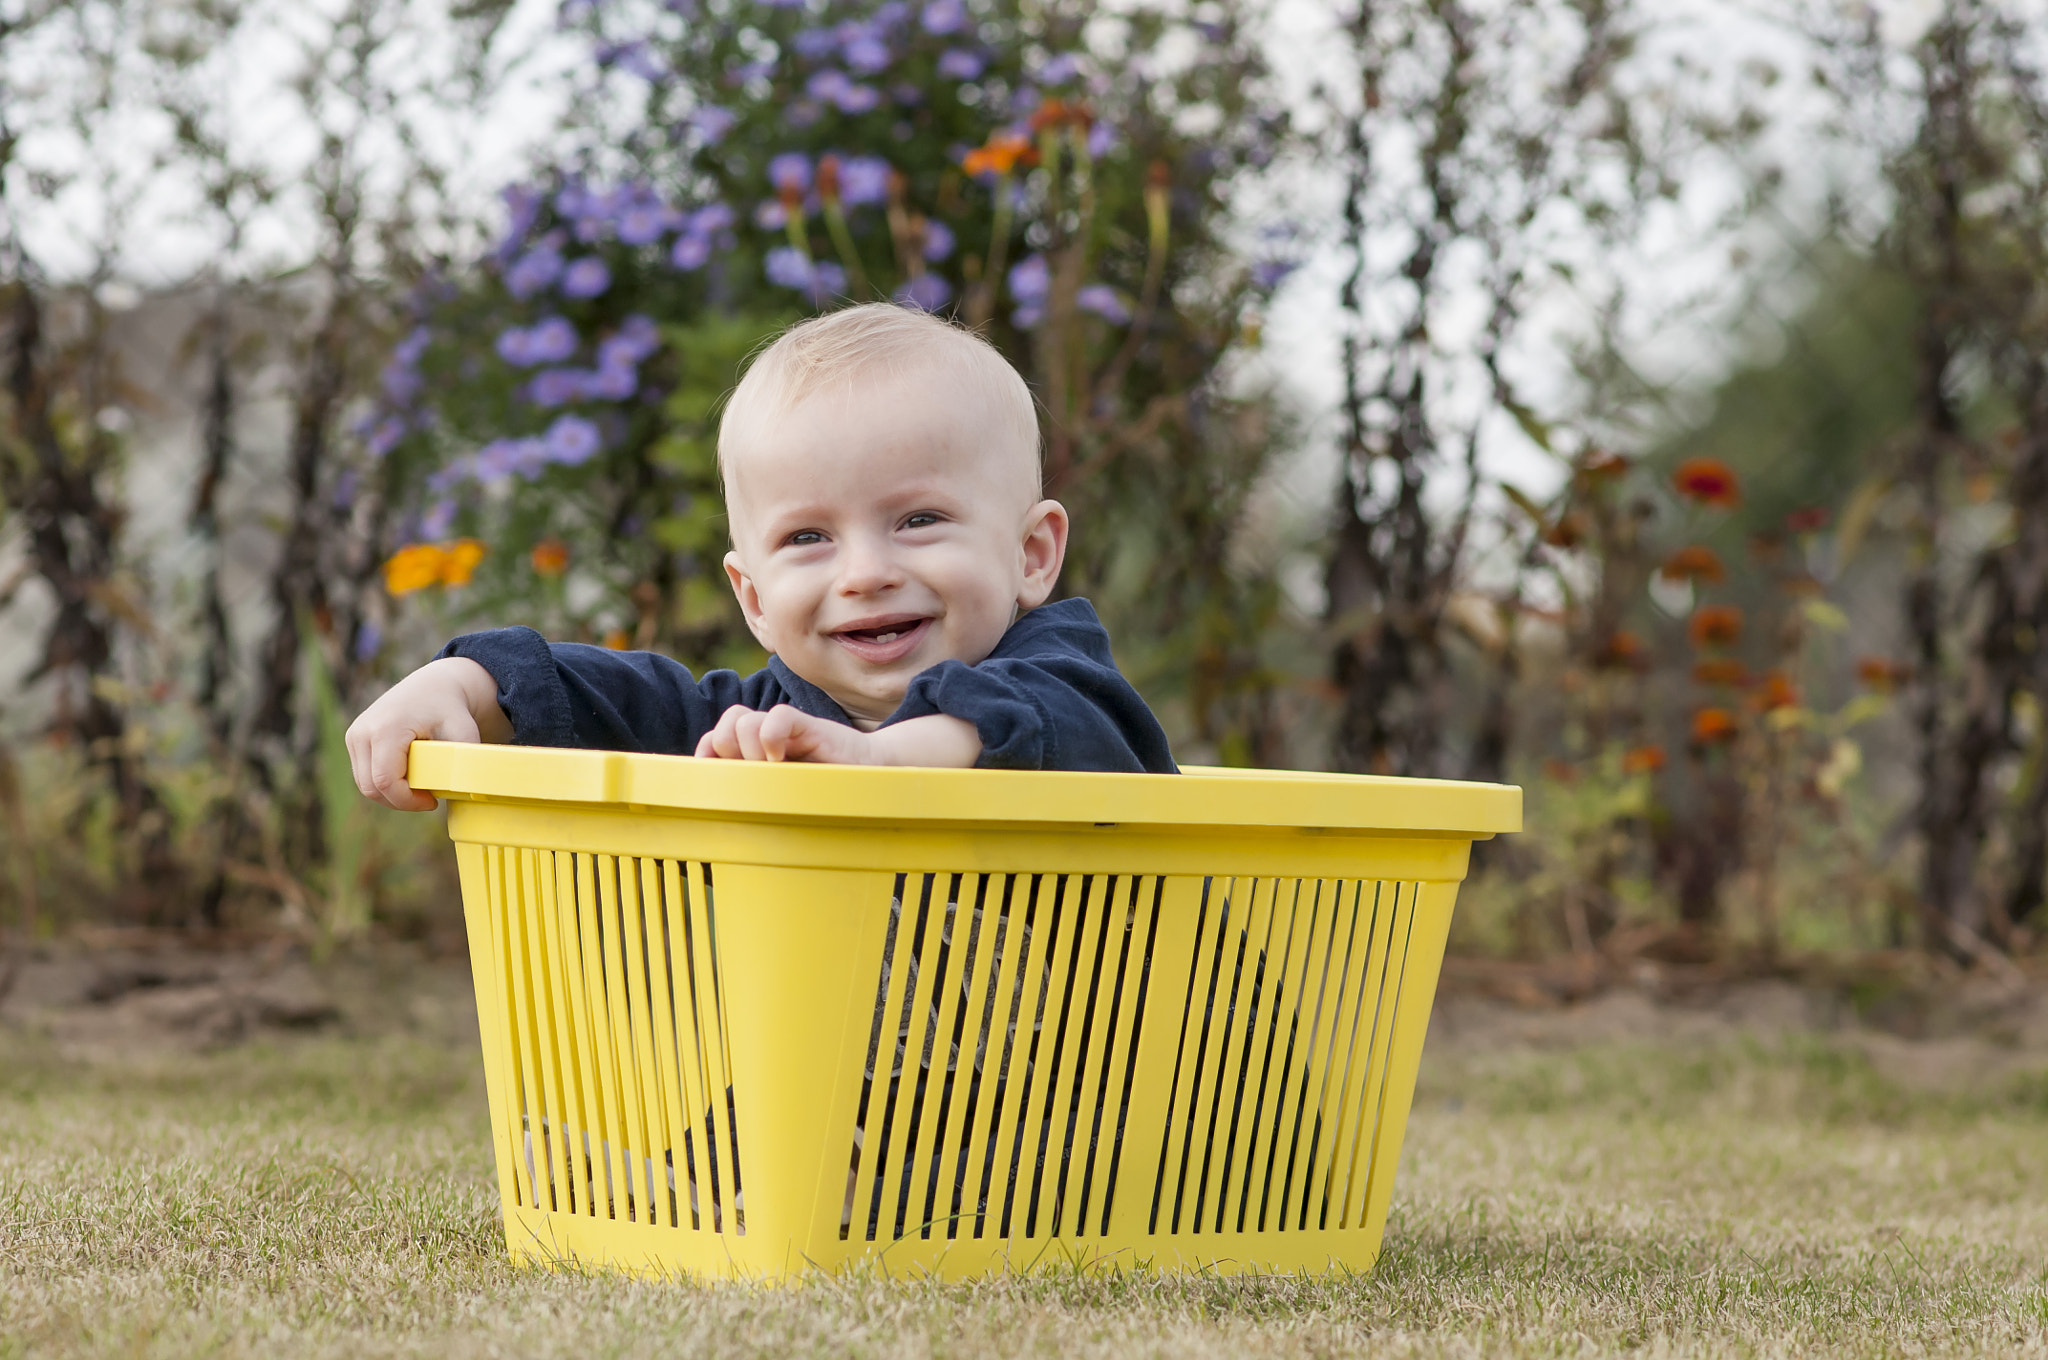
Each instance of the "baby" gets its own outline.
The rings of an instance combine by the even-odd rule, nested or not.
[[[413,739],[507,742],[759,760],[958,767],[1175,772],[1167,741],[1154,716],[1114,665],[1105,628],[1083,598],[1047,604],[1065,556],[1067,511],[1041,494],[1036,412],[1026,384],[992,346],[970,332],[918,311],[872,303],[799,323],[758,357],[729,400],[718,439],[733,545],[723,564],[751,631],[771,656],[768,667],[746,678],[722,669],[699,677],[665,656],[549,642],[519,626],[463,636],[380,697],[352,725],[346,737],[356,783],[367,796],[398,809],[426,810],[435,800],[407,784],[407,752]]]

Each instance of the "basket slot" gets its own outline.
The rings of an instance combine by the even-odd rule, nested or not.
[[[1198,914],[1150,1219],[1151,1232],[1242,1232],[1355,1226],[1370,1196],[1387,1074],[1418,884],[1219,878],[1205,881]]]
[[[1003,1235],[1034,1236],[1085,1232],[1090,1205],[1101,1196],[1104,1231],[1134,1074],[1138,1009],[1158,911],[1159,883],[1117,876],[907,875],[900,875],[880,960],[862,1092],[857,1106],[849,1200],[841,1235],[851,1237],[856,1216],[863,1240]]]
[[[506,1127],[517,1131],[507,1160],[515,1201],[535,1209],[675,1228],[745,1231],[730,1071],[706,866],[633,857],[484,847],[483,864],[494,948],[503,970],[511,1052]]]

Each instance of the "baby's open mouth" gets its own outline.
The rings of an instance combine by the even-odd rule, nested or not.
[[[833,631],[833,638],[862,660],[870,663],[885,664],[900,659],[914,650],[931,624],[930,617],[902,616],[870,621]]]

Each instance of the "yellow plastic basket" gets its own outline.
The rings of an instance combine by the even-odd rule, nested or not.
[[[968,1275],[1053,1261],[1290,1271],[1369,1266],[1376,1258],[1452,909],[1473,840],[1520,828],[1520,791],[1512,786],[1193,768],[1180,776],[862,769],[421,742],[411,753],[411,783],[450,799],[482,1035],[496,1161],[510,1251],[520,1261],[611,1265],[640,1273],[771,1278],[864,1262],[896,1274]]]

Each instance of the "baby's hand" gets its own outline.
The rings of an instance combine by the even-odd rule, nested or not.
[[[695,753],[698,757],[768,761],[799,761],[845,764],[880,764],[874,757],[872,735],[838,722],[813,717],[790,705],[783,704],[762,712],[736,706],[725,710],[715,727],[701,738]]]
[[[356,785],[365,796],[398,810],[424,811],[434,808],[437,801],[429,794],[411,789],[407,781],[409,748],[415,738],[465,742],[508,741],[513,732],[497,701],[497,685],[490,673],[472,659],[452,657],[433,661],[404,678],[368,707],[347,730],[345,740]]]
[[[736,706],[725,710],[716,726],[702,737],[694,754],[701,758],[960,768],[973,766],[981,751],[980,737],[972,724],[944,715],[922,716],[868,733],[829,719],[816,718],[784,703],[764,713]]]

